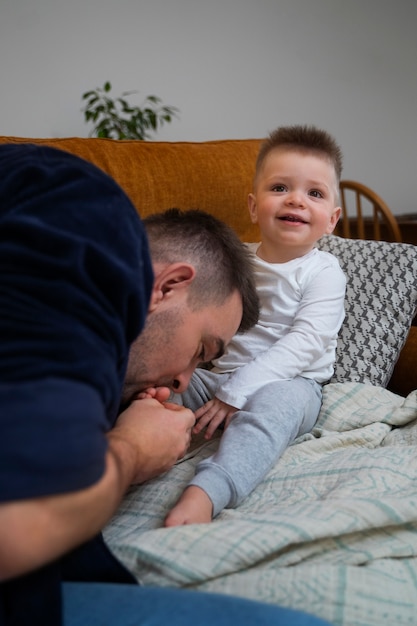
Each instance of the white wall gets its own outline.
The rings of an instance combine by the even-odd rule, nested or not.
[[[417,2],[408,0],[0,0],[0,134],[31,137],[88,136],[90,129],[83,120],[81,93],[111,80],[115,96],[123,91],[137,89],[141,94],[131,101],[138,105],[144,95],[155,94],[180,109],[180,119],[165,127],[154,139],[201,141],[211,139],[261,137],[280,124],[315,123],[335,134],[345,154],[344,177],[357,179],[376,189],[396,213],[417,212],[417,35]]]

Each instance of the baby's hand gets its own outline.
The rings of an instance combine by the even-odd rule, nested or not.
[[[223,402],[217,398],[214,398],[198,409],[195,414],[197,422],[193,429],[193,434],[198,434],[206,427],[205,439],[211,439],[215,431],[222,422],[225,421],[225,427],[229,424],[231,418],[237,409]]]

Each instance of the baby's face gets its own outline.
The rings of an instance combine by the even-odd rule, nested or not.
[[[269,242],[270,248],[286,248],[299,257],[309,251],[323,235],[333,232],[342,210],[336,205],[338,196],[338,184],[334,167],[328,159],[314,153],[285,148],[277,148],[268,154],[260,171],[255,179],[254,192],[249,197],[249,209],[252,221],[259,224],[263,242]]]

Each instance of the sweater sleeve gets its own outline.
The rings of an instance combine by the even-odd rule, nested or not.
[[[145,321],[153,276],[145,232],[135,209],[121,188],[100,170],[76,157],[56,150],[26,145],[12,145],[0,150],[0,360],[0,502],[80,489],[94,483],[103,473],[107,445],[106,434],[116,417],[130,344],[139,333]]]

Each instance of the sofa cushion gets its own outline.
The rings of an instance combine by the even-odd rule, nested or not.
[[[367,383],[386,387],[389,381],[396,362],[407,337],[417,306],[417,247],[410,244],[348,239],[330,235],[322,238],[317,247],[336,255],[347,278],[347,285],[345,305],[346,316],[339,334],[335,370],[332,382],[344,382],[349,381]]]

